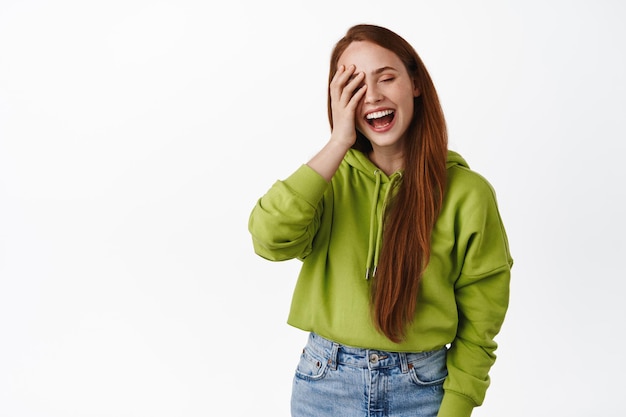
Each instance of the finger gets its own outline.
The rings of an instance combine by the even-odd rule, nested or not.
[[[342,97],[345,93],[347,101],[351,99],[358,90],[358,89],[364,85],[363,82],[365,76],[363,72],[360,72],[353,75],[349,80],[345,86],[342,92]]]
[[[333,78],[333,79],[337,84],[341,85],[345,84],[345,83],[350,76],[354,73],[355,69],[355,65],[350,65],[347,67],[343,65],[340,65],[337,70]]]
[[[367,89],[367,85],[366,84],[362,84],[355,90],[347,105],[348,108],[354,109],[362,99],[365,95]]]
[[[330,83],[331,95],[337,100],[341,97],[346,85],[352,76],[355,70],[355,66],[351,65],[347,67],[341,65],[338,69]]]

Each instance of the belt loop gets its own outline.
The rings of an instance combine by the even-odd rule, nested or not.
[[[399,358],[400,362],[401,370],[403,374],[408,373],[409,368],[408,366],[408,362],[406,353],[402,352],[399,352]]]
[[[338,356],[339,344],[334,342],[333,341],[330,356],[328,360],[328,364],[330,368],[330,369],[335,370],[337,369],[337,365],[338,359],[337,361]]]

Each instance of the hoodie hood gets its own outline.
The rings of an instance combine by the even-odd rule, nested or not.
[[[350,149],[346,155],[345,159],[348,164],[354,168],[360,171],[368,177],[375,181],[377,176],[376,172],[378,171],[381,175],[381,179],[382,183],[390,181],[396,174],[403,174],[402,170],[396,172],[389,177],[383,172],[365,155],[361,152],[353,149]],[[454,166],[461,166],[465,168],[469,168],[469,166],[465,159],[458,153],[448,149],[447,156],[446,166],[448,169]]]
[[[448,150],[446,165],[446,168],[450,168],[454,166],[461,166],[465,168],[469,168],[469,166],[465,159],[458,153],[454,151]]]
[[[345,161],[352,167],[359,171],[374,183],[373,191],[371,197],[371,207],[369,229],[368,253],[365,268],[365,279],[373,278],[376,273],[377,267],[380,257],[382,243],[384,220],[389,201],[394,195],[402,181],[403,170],[399,170],[389,176],[379,169],[369,158],[359,151],[352,149],[346,154]],[[462,156],[456,152],[449,150],[447,155],[446,168],[448,169],[454,166],[470,167]]]

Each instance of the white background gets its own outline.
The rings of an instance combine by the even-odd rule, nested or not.
[[[441,97],[450,130],[450,144],[495,186],[515,260],[511,304],[485,404],[473,413],[478,417],[625,416],[623,394],[624,268],[624,172],[620,162],[626,143],[626,43],[626,4],[618,0],[432,1],[334,1],[330,2],[268,1],[0,1],[0,417],[193,416],[287,416],[292,374],[306,335],[285,323],[299,262],[271,263],[254,256],[246,224],[251,207],[275,180],[287,176],[324,144],[329,135],[325,97],[329,51],[350,25],[363,22],[388,26],[412,42],[430,71]]]

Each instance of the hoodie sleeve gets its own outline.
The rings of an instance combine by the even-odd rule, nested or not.
[[[457,333],[448,353],[448,371],[449,375],[444,384],[445,395],[438,417],[458,417],[469,416],[473,408],[482,404],[490,381],[489,372],[496,359],[495,351],[498,344],[493,340],[500,330],[508,307],[509,295],[510,272],[513,262],[509,252],[508,241],[499,213],[493,189],[483,178],[478,176],[460,209],[460,229],[457,245],[465,250],[461,273],[455,284],[455,294],[458,311],[458,324]]]
[[[320,219],[323,208],[323,195],[330,185],[324,178],[305,164],[283,181],[276,181],[265,195],[258,200],[249,217],[248,228],[252,236],[253,246],[256,254],[268,260],[279,261],[297,258],[303,259],[311,252],[312,242],[320,223]]]

